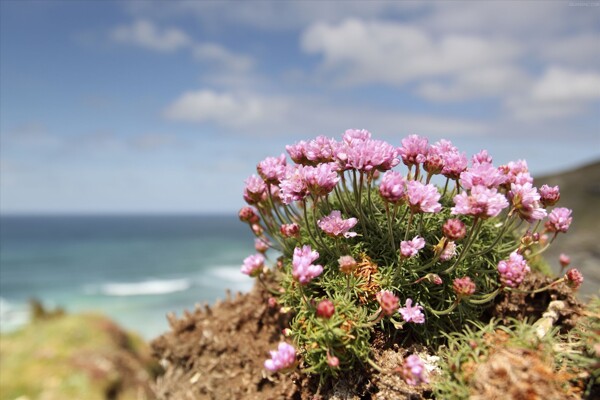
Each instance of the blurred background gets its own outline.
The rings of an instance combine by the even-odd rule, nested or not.
[[[242,260],[254,250],[250,233],[237,219],[244,182],[261,159],[283,153],[285,145],[320,135],[338,137],[346,128],[364,128],[397,146],[407,134],[427,135],[432,143],[444,137],[469,154],[488,148],[496,165],[525,158],[534,177],[545,176],[538,182],[563,183],[564,206],[576,208],[572,235],[557,239],[558,249],[572,255],[573,262],[592,275],[583,290],[597,292],[600,250],[596,240],[598,215],[600,134],[600,3],[592,1],[512,2],[381,2],[175,1],[169,2],[31,1],[0,1],[0,313],[2,330],[10,330],[28,320],[27,300],[34,296],[47,305],[65,307],[68,311],[99,310],[150,339],[167,329],[165,313],[193,307],[194,303],[224,298],[224,289],[248,290],[253,282],[238,271]]]

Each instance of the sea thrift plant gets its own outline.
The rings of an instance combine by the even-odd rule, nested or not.
[[[432,144],[426,137],[412,135],[389,142],[378,140],[366,129],[349,129],[337,138],[323,136],[299,141],[285,147],[287,153],[259,161],[255,173],[248,178],[242,196],[247,205],[239,211],[239,219],[248,225],[256,237],[257,253],[243,260],[242,273],[258,279],[269,293],[276,310],[286,314],[290,322],[285,335],[294,345],[282,343],[265,363],[267,370],[285,372],[298,365],[303,372],[331,375],[359,366],[374,365],[370,348],[374,332],[427,345],[443,342],[448,333],[460,331],[467,321],[476,321],[501,292],[523,290],[521,284],[535,267],[535,259],[562,233],[566,233],[572,221],[572,210],[556,206],[560,198],[559,187],[544,185],[538,189],[524,159],[497,167],[486,149],[470,157],[444,138]],[[404,364],[405,376],[417,383],[424,381],[418,358],[410,356]],[[550,285],[562,283],[576,289],[584,278],[573,268]]]

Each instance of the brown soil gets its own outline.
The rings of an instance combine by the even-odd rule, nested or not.
[[[344,373],[320,385],[318,376],[309,377],[295,373],[288,375],[267,373],[262,363],[284,338],[282,330],[287,327],[289,316],[267,305],[269,296],[257,286],[251,293],[237,295],[213,306],[197,306],[193,312],[185,312],[181,318],[169,317],[172,330],[152,341],[154,356],[159,359],[166,372],[157,382],[156,392],[159,399],[289,399],[305,400],[334,399],[421,399],[432,398],[431,388],[425,384],[415,387],[408,386],[393,370],[400,365],[405,355],[415,352],[427,355],[427,349],[417,347],[405,348],[383,337],[373,336],[373,359],[385,372],[381,373],[368,366]],[[487,316],[501,319],[505,317],[537,319],[546,309],[551,300],[566,300],[567,308],[560,323],[572,324],[567,313],[579,314],[580,305],[573,297],[569,289],[559,286],[549,292],[532,296],[515,293],[498,297],[497,303]],[[492,371],[499,364],[509,363],[520,355],[505,353],[490,361]],[[539,287],[545,282],[545,278],[534,276],[526,282],[526,287]],[[544,372],[541,368],[540,380],[545,378]],[[478,372],[483,378],[487,371]],[[513,398],[539,398],[518,396]],[[502,388],[499,393],[509,393]]]

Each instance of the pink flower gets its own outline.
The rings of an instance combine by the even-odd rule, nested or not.
[[[345,144],[352,145],[372,139],[371,138],[371,134],[368,130],[362,129],[349,129],[345,131],[343,137],[343,141]]]
[[[313,251],[309,245],[304,245],[302,248],[296,247],[293,254],[292,265],[292,276],[302,284],[306,284],[318,276],[323,272],[323,267],[320,265],[316,265],[312,264],[315,260],[319,258],[319,254],[317,251]]]
[[[403,365],[399,370],[400,374],[408,385],[414,386],[418,385],[422,383],[428,383],[429,381],[427,377],[425,366],[423,362],[419,356],[413,354],[405,359]]]
[[[445,153],[444,158],[444,167],[441,174],[450,179],[459,179],[461,173],[467,169],[468,161],[466,156],[464,153],[460,153],[458,151],[454,152],[449,152]]]
[[[435,186],[431,184],[425,185],[418,181],[407,181],[407,200],[412,212],[427,212],[436,213],[440,211],[442,207],[439,201],[441,195]]]
[[[531,183],[526,183],[522,185],[511,183],[511,189],[508,194],[508,198],[512,201],[513,207],[522,219],[530,223],[542,219],[547,215],[546,210],[541,207],[540,201],[540,196],[535,187],[533,187]]]
[[[310,161],[315,164],[324,163],[328,163],[334,161],[335,157],[335,150],[337,147],[337,142],[333,139],[328,138],[324,136],[319,136],[309,142],[304,147],[304,151],[306,158]]]
[[[269,241],[265,238],[260,237],[262,238],[255,238],[255,250],[261,253],[264,253],[269,249],[270,245]]]
[[[423,165],[424,170],[428,172],[428,173],[432,175],[441,173],[444,167],[444,161],[443,157],[439,154],[435,153],[430,150]]]
[[[425,240],[419,236],[415,236],[412,240],[408,241],[402,241],[400,245],[400,250],[402,257],[407,258],[413,257],[417,255],[418,251],[425,246]]]
[[[451,213],[455,215],[470,215],[485,219],[497,216],[504,208],[508,207],[508,200],[494,188],[487,188],[483,186],[475,186],[471,189],[470,194],[463,192],[454,197],[455,207],[451,207]]]
[[[345,274],[349,274],[353,272],[353,270],[357,267],[357,263],[356,261],[352,256],[348,255],[343,255],[345,256],[341,256],[338,260],[339,267],[341,272]]]
[[[492,162],[492,158],[488,153],[486,149],[482,150],[478,153],[472,156],[472,163],[474,166],[478,164],[491,164]]]
[[[383,176],[380,184],[379,189],[380,194],[385,201],[392,203],[397,203],[403,199],[405,194],[406,181],[400,173],[396,171],[387,171]]]
[[[406,306],[397,310],[401,314],[404,321],[422,324],[425,322],[425,317],[422,311],[423,307],[415,303],[415,306],[412,306],[412,299],[408,298],[405,304]]]
[[[244,196],[245,201],[249,204],[255,204],[260,202],[266,199],[266,191],[267,187],[264,181],[260,178],[255,175],[253,175],[246,179],[245,183]]]
[[[241,268],[241,272],[252,277],[259,275],[262,271],[264,266],[265,259],[262,254],[254,254],[244,259],[243,264]]]
[[[347,146],[346,150],[348,166],[362,172],[374,172],[375,170],[384,171],[391,169],[399,163],[398,157],[398,150],[393,146],[386,142],[378,140],[365,140]]]
[[[506,177],[505,185],[509,188],[512,183],[526,183],[528,180],[531,184],[533,179],[529,180],[530,176],[527,164],[525,160],[519,160],[515,162],[510,162],[506,165],[499,167],[499,169]]]
[[[475,284],[469,276],[461,278],[455,278],[453,281],[453,289],[455,293],[459,298],[471,296],[475,292],[476,288]]]
[[[272,372],[276,372],[282,370],[286,370],[291,368],[295,365],[296,361],[296,352],[294,347],[284,342],[279,342],[278,349],[274,351],[270,351],[271,359],[266,360],[264,363],[264,367],[268,370]]]
[[[545,224],[546,230],[557,233],[560,232],[566,233],[568,230],[572,221],[572,217],[571,216],[572,210],[562,207],[557,207],[552,210],[548,217],[548,220]]]
[[[376,298],[384,315],[389,316],[396,312],[399,307],[399,301],[398,297],[394,295],[391,291],[387,290],[382,290],[376,294]]]
[[[358,221],[356,218],[342,219],[340,210],[334,210],[328,216],[324,217],[318,221],[318,225],[324,232],[330,236],[334,237],[343,236],[347,238],[353,237],[357,235],[355,232],[349,232],[349,230],[355,226]]]
[[[420,164],[426,161],[427,156],[429,152],[429,146],[427,138],[421,137],[417,135],[411,135],[401,140],[402,146],[398,149],[401,157],[404,164],[410,167],[413,165]]]
[[[541,202],[544,207],[554,206],[560,199],[560,195],[559,186],[551,187],[547,185],[543,185],[539,190],[541,198]]]
[[[335,312],[335,308],[333,302],[328,299],[324,299],[319,302],[317,306],[316,311],[317,316],[322,317],[320,318],[328,319],[332,317]]]
[[[442,228],[444,236],[452,241],[456,241],[461,239],[465,237],[466,233],[466,227],[464,223],[460,220],[456,218],[450,219],[445,222]]]
[[[307,143],[303,140],[292,145],[286,145],[286,150],[294,162],[301,165],[309,165],[309,160],[307,159],[306,152]]]
[[[295,223],[290,223],[292,224],[282,224],[280,228],[280,233],[281,233],[283,237],[288,238],[295,237],[299,237],[300,235],[300,229],[299,225]]]
[[[284,154],[282,154],[278,157],[268,157],[259,163],[257,167],[257,171],[262,178],[266,183],[273,184],[278,184],[281,180],[285,178],[286,172],[286,158]]]
[[[583,276],[578,269],[572,268],[566,272],[566,273],[564,277],[565,281],[569,287],[570,287],[575,290],[576,290],[580,287],[584,280]]]
[[[521,283],[526,275],[530,272],[530,268],[522,256],[515,251],[509,255],[509,260],[503,260],[499,262],[497,268],[500,275],[500,280],[503,285],[509,287],[516,287]]]
[[[298,165],[293,168],[288,169],[285,179],[282,180],[280,184],[280,193],[282,201],[284,204],[288,205],[294,202],[303,200],[308,194],[308,188],[304,179],[303,166]]]
[[[327,360],[327,363],[331,368],[335,368],[339,367],[340,361],[338,357],[331,355],[328,351],[326,356]]]
[[[480,185],[490,188],[496,188],[504,182],[506,178],[500,171],[491,164],[487,163],[479,163],[481,164],[476,164],[471,168],[464,171],[460,174],[460,184],[465,189],[470,189],[474,186]]]
[[[563,268],[567,267],[571,262],[570,257],[567,255],[563,253],[562,252],[559,256],[559,260],[560,264]]]
[[[440,256],[440,260],[444,261],[448,261],[456,255],[456,246],[455,242],[451,241],[448,241],[445,246]]]
[[[323,163],[316,166],[307,166],[302,169],[303,178],[309,192],[316,196],[325,195],[331,192],[340,179],[338,172],[338,167],[336,163]]]

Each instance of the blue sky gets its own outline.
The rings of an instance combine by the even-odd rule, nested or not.
[[[597,1],[465,2],[283,2],[267,1],[223,2],[9,1],[0,1],[0,213],[235,212],[242,204],[243,182],[265,156],[282,154],[285,145],[322,134],[338,138],[346,128],[367,128],[377,137],[398,145],[403,137],[416,132],[433,140],[448,138],[469,155],[487,147],[497,164],[525,158],[534,174],[554,172],[600,158],[600,7]]]

